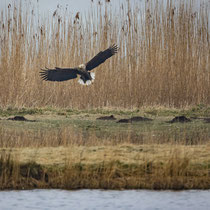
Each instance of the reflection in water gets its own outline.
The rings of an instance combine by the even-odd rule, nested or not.
[[[159,191],[137,190],[112,191],[94,190],[80,190],[76,191],[56,190],[30,190],[26,191],[0,191],[0,210],[9,210],[16,209],[14,210],[35,209],[44,209],[48,210],[57,209],[88,209],[92,210],[96,209],[123,209],[128,210],[137,209],[158,209],[162,210],[167,209],[173,210],[178,209],[191,210],[195,209],[204,210],[210,209],[210,190],[206,191],[195,190],[185,191]]]

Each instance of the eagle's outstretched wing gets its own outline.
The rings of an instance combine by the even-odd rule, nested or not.
[[[40,75],[43,80],[48,81],[64,81],[76,78],[78,73],[78,71],[77,69],[69,68],[61,68],[55,67],[55,69],[51,69],[45,68],[47,69],[40,69],[43,71],[40,71]]]
[[[88,62],[86,64],[86,70],[90,71],[91,70],[98,66],[102,63],[106,61],[105,60],[109,58],[118,52],[118,46],[114,44],[115,45],[113,45],[107,49],[103,51],[100,52]]]

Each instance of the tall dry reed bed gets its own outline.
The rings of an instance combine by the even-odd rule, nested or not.
[[[72,14],[67,10],[59,12],[59,8],[51,17],[37,17],[37,11],[33,5],[23,5],[19,4],[11,5],[1,11],[0,22],[0,72],[1,76],[0,91],[0,104],[2,108],[10,106],[21,107],[39,107],[46,106],[82,108],[107,107],[113,107],[132,108],[144,105],[160,105],[172,107],[181,107],[199,104],[210,104],[210,97],[209,30],[209,21],[208,5],[194,9],[194,0],[185,2],[172,0],[166,4],[157,1],[146,3],[144,8],[137,4],[133,5],[127,2],[119,6],[116,11],[111,9],[111,3],[96,5],[86,14]],[[88,87],[83,87],[75,81],[71,81],[60,83],[42,82],[39,76],[39,70],[46,66],[50,67],[61,66],[65,67],[78,65],[87,61],[99,51],[114,43],[118,43],[120,49],[119,53],[96,70],[96,79],[94,84]]]

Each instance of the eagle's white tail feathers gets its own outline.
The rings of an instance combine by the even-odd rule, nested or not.
[[[87,85],[87,86],[91,84],[93,82],[91,80],[87,80],[85,84]]]
[[[79,79],[78,82],[79,84],[84,85],[85,85],[84,81],[81,79]]]
[[[87,85],[87,86],[93,83],[93,82],[95,78],[95,73],[93,72],[90,73],[92,80],[87,80],[85,84],[84,82],[81,78],[78,80],[79,84],[83,85]]]
[[[90,72],[90,73],[92,80],[93,82],[95,78],[95,73],[94,72]]]

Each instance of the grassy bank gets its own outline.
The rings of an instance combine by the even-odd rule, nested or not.
[[[1,189],[57,188],[72,189],[88,188],[119,189],[210,189],[210,123],[204,120],[210,117],[210,108],[202,106],[192,108],[183,110],[158,108],[146,108],[132,111],[126,110],[77,110],[44,108],[40,109],[5,109],[0,111],[0,153],[1,157],[0,164],[0,182]],[[136,116],[143,116],[152,120],[147,121],[119,123],[120,119],[130,118]],[[184,123],[168,123],[172,119],[183,114],[192,121]],[[15,115],[24,115],[29,121],[21,121],[9,120]],[[115,120],[98,120],[98,117],[114,115]]]
[[[104,189],[183,189],[210,189],[210,157],[209,152],[210,146],[180,146],[158,145],[143,145],[139,146],[133,145],[117,145],[119,146],[83,147],[76,147],[42,148],[38,149],[28,148],[21,149],[1,150],[1,154],[4,150],[4,156],[2,154],[0,163],[1,175],[0,177],[1,189],[55,188],[72,189],[88,188],[93,189],[97,188]]]

